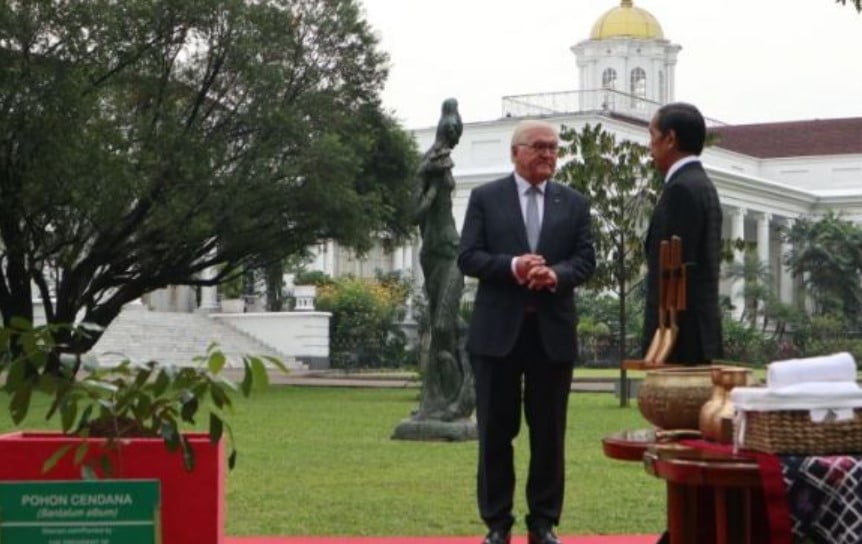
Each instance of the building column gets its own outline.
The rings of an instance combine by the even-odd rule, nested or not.
[[[772,217],[770,213],[762,212],[757,216],[757,246],[758,266],[769,268],[771,264],[770,255],[770,224]],[[760,301],[758,310],[762,312],[764,309],[765,301]],[[758,322],[762,324],[766,317],[763,315],[758,318]],[[775,284],[765,286],[771,291],[775,288]]]
[[[738,319],[743,314],[745,301],[744,298],[744,278],[737,278],[732,281],[730,297],[733,308],[733,316]],[[731,237],[732,241],[745,238],[744,222],[747,211],[745,208],[738,208],[732,211],[731,224]],[[734,262],[740,266],[744,265],[744,250],[734,249]]]
[[[200,303],[197,312],[206,313],[218,312],[220,309],[220,305],[218,299],[217,286],[201,286],[201,294]],[[216,277],[217,273],[216,269],[214,267],[210,267],[201,272],[202,279],[208,280]]]
[[[323,271],[330,277],[335,277],[335,260],[336,256],[335,245],[334,241],[328,240],[325,245],[324,258],[324,264]]]
[[[791,245],[786,241],[782,239],[781,246],[779,285],[779,294],[781,302],[786,304],[790,304],[794,302],[794,279],[791,274],[789,269],[784,263],[784,257],[791,250]],[[784,221],[784,225],[788,230],[793,224],[793,219],[787,217]]]
[[[764,212],[759,215],[757,219],[757,253],[760,263],[769,267],[770,261],[770,230],[771,214]]]
[[[403,246],[395,247],[392,253],[392,270],[395,272],[402,272],[405,268],[405,249]]]

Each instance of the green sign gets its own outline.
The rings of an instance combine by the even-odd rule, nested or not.
[[[160,489],[158,480],[92,480],[88,481],[0,482],[0,544],[158,544],[160,540],[159,519]]]

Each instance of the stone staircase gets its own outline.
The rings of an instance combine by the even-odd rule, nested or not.
[[[126,306],[123,311],[110,325],[91,352],[101,366],[113,366],[127,358],[135,362],[157,361],[161,363],[184,366],[193,365],[193,357],[205,355],[208,346],[215,341],[226,356],[228,368],[242,368],[242,355],[265,355],[279,358],[288,368],[302,368],[301,364],[292,358],[285,356],[250,336],[204,314],[149,311],[144,305],[132,304]]]

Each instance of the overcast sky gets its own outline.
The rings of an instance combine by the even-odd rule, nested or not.
[[[697,104],[706,116],[732,124],[788,120],[862,116],[862,16],[850,7],[836,4],[831,0],[634,0],[635,6],[648,10],[658,19],[668,40],[682,46],[676,70],[676,98]],[[456,96],[464,122],[492,120],[501,116],[501,96],[574,90],[578,87],[577,65],[569,47],[587,38],[594,22],[607,10],[619,4],[619,0],[363,0],[367,19],[379,36],[382,48],[390,54],[390,76],[383,95],[385,104],[410,129],[436,124],[442,99]]]

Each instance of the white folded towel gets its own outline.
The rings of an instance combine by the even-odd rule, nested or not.
[[[832,355],[772,362],[767,366],[767,387],[775,389],[809,381],[826,382],[856,381],[857,368],[855,360],[851,354],[846,352],[840,352]]]
[[[832,383],[815,382],[807,391],[801,386],[792,386],[796,391],[786,389],[778,390],[761,387],[736,387],[730,391],[730,398],[736,411],[763,411],[796,410],[832,409],[841,408],[862,408],[862,388],[852,383]]]
[[[858,396],[862,395],[862,390],[858,383],[851,381],[810,381],[769,389],[770,393],[778,397],[816,397],[835,398],[845,396]]]

